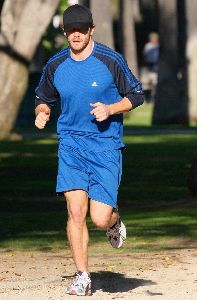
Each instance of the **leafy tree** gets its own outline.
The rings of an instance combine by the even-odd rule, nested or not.
[[[44,59],[44,63],[52,56],[63,48],[67,46],[67,41],[64,35],[63,34],[63,29],[62,25],[63,20],[62,18],[64,10],[68,7],[68,1],[62,0],[60,0],[58,7],[56,11],[57,24],[55,25],[51,22],[48,27],[44,35],[43,36],[42,43],[41,43],[43,54]]]

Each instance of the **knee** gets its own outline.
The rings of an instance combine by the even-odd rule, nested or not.
[[[100,218],[91,216],[92,221],[98,228],[107,229],[109,227],[110,221],[109,219],[105,218]]]
[[[74,204],[69,207],[68,208],[68,215],[69,219],[73,221],[75,223],[83,223],[85,221],[86,217],[86,208],[79,206]]]

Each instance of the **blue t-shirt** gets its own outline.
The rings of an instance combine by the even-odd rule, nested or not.
[[[77,61],[71,58],[69,46],[64,49],[49,60],[45,67],[39,84],[36,90],[36,106],[42,103],[52,106],[55,101],[61,100],[61,113],[58,119],[57,126],[58,137],[67,139],[67,144],[73,147],[78,147],[91,150],[112,149],[119,149],[124,146],[122,142],[123,122],[123,114],[116,114],[101,122],[96,121],[95,116],[89,113],[93,108],[90,103],[100,102],[106,104],[112,104],[119,101],[125,96],[132,102],[133,108],[142,104],[144,100],[141,84],[134,76],[129,69],[123,57],[118,53],[100,43],[94,42],[94,48],[90,56],[81,61]]]

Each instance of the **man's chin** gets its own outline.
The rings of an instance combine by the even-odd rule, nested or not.
[[[84,50],[85,47],[82,45],[72,45],[71,48],[72,51],[76,53],[78,53]]]

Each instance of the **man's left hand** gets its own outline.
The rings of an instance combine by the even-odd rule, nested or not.
[[[97,121],[100,122],[106,120],[112,113],[111,114],[111,109],[110,105],[107,105],[100,102],[95,102],[97,103],[90,104],[90,105],[95,108],[91,111],[89,112],[95,116]]]

